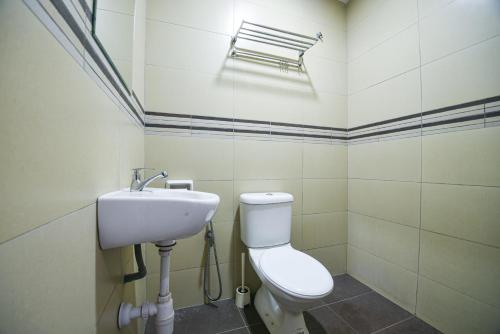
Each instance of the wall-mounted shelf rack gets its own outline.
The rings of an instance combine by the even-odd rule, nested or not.
[[[298,70],[302,70],[304,53],[320,41],[324,40],[321,32],[317,33],[315,37],[301,34],[243,20],[235,35],[231,41],[231,49],[230,56],[237,58],[242,58],[255,61],[272,63],[281,67],[279,68],[286,69],[292,67]],[[273,51],[267,52],[268,49],[274,50],[277,49],[286,50],[290,53],[297,53],[297,59],[293,59],[291,55],[277,54]],[[252,48],[256,44],[264,44],[268,46],[265,51],[258,51]],[[240,40],[245,42],[245,48],[236,45]]]

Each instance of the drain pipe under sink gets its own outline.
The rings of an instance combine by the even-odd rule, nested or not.
[[[148,302],[143,303],[141,306],[135,307],[131,304],[127,303],[121,303],[118,314],[118,325],[120,329],[129,324],[131,320],[136,318],[141,317],[145,320],[152,316],[156,315],[155,325],[157,334],[173,334],[174,318],[173,302],[169,288],[169,274],[170,254],[174,245],[176,244],[175,241],[164,241],[156,244],[161,258],[160,279],[160,290],[156,304]]]

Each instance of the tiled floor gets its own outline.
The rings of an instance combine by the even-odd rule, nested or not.
[[[376,333],[381,334],[428,334],[441,333],[435,329],[348,275],[334,276],[335,285],[332,294],[322,300],[322,304],[304,313],[305,320],[310,334],[323,334],[327,333],[352,334]],[[238,309],[232,300],[224,300],[216,303],[217,307],[205,305],[176,310],[174,329],[174,334],[208,334],[212,333],[243,334],[260,334],[269,333],[256,311],[251,305],[242,310]],[[154,334],[154,325],[150,322],[145,333]]]

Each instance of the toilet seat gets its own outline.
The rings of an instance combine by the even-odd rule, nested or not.
[[[312,257],[306,254],[296,250],[289,246],[283,246],[270,248],[264,251],[261,256],[259,262],[259,268],[262,274],[270,284],[274,285],[278,289],[294,297],[305,299],[316,299],[321,298],[329,294],[333,287],[333,280],[327,269],[318,261]]]

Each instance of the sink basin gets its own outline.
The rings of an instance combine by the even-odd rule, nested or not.
[[[146,242],[154,242],[174,240],[188,237],[198,233],[213,218],[220,200],[219,196],[209,193],[193,191],[152,188],[146,188],[142,191],[131,192],[128,188],[106,194],[98,198],[98,223],[100,244],[103,249],[119,247]]]

